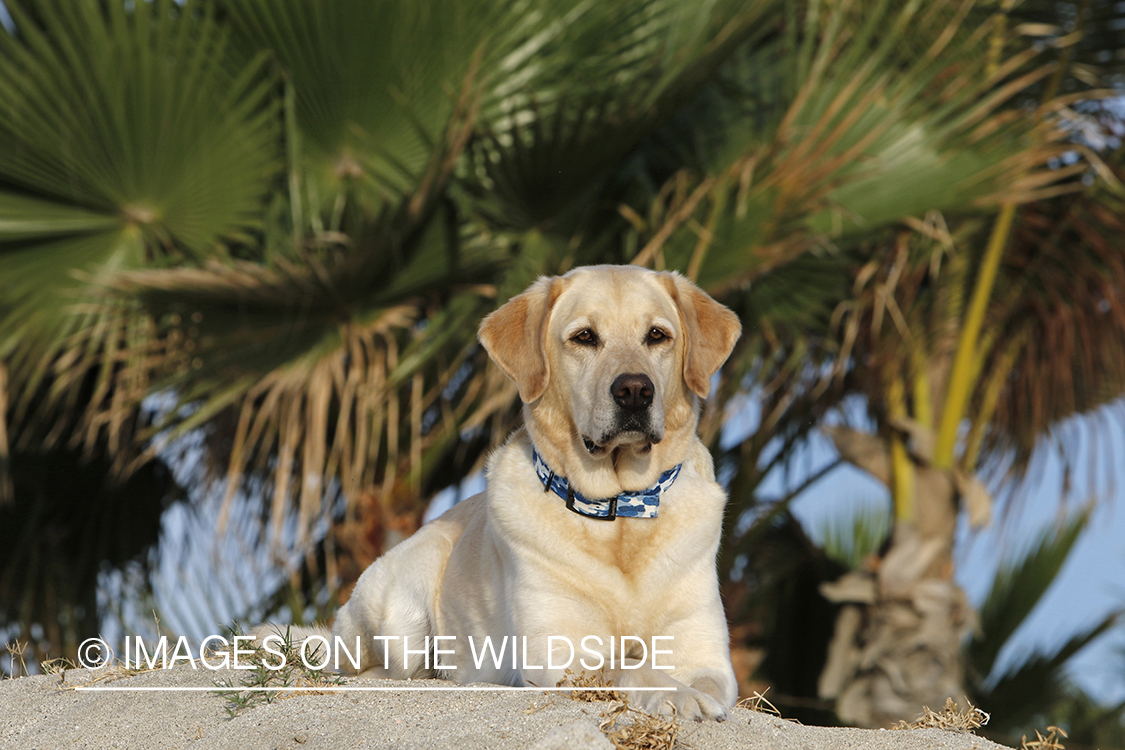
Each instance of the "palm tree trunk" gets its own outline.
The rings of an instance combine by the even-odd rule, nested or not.
[[[965,694],[962,644],[975,619],[963,591],[953,580],[952,554],[959,492],[950,472],[924,465],[912,466],[914,510],[911,518],[897,520],[888,545],[878,559],[822,588],[823,595],[842,606],[818,690],[821,699],[834,700],[841,721],[863,727],[880,727],[915,718],[924,706],[940,707],[948,696],[956,699]],[[892,451],[883,438],[843,428],[830,428],[829,433],[842,457],[892,487]]]

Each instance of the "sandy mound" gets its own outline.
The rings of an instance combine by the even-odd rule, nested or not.
[[[573,749],[613,747],[596,726],[611,704],[573,701],[565,695],[537,692],[404,691],[403,686],[437,688],[452,685],[441,681],[398,682],[349,678],[346,687],[389,688],[394,690],[292,696],[251,708],[229,719],[224,697],[208,691],[78,691],[80,685],[108,688],[211,688],[214,680],[245,676],[227,671],[213,672],[181,665],[173,669],[153,671],[114,681],[92,681],[98,673],[73,669],[64,674],[0,681],[0,748],[16,750],[68,748],[180,749],[237,748],[241,750],[309,750],[351,748],[447,748],[458,750],[506,748]],[[970,734],[939,730],[887,731],[807,727],[744,709],[735,709],[726,723],[681,724],[678,734],[679,745],[697,750],[747,748],[758,750],[882,750],[986,750],[1003,747]]]

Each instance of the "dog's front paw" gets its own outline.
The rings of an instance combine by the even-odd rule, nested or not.
[[[675,690],[661,691],[647,691],[640,694],[640,699],[633,702],[639,704],[643,710],[651,714],[667,716],[676,716],[682,720],[695,721],[711,720],[726,721],[728,710],[713,698],[698,690],[684,686]]]

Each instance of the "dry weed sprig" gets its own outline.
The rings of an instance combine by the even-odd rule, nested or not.
[[[64,657],[55,657],[43,661],[40,665],[41,672],[46,675],[62,674],[64,682],[66,671],[80,668],[71,660]]]
[[[736,707],[748,709],[759,713],[763,713],[782,718],[779,710],[766,698],[764,693],[760,693],[756,690],[752,695],[742,699],[737,702]],[[766,692],[770,689],[767,687]]]
[[[1063,744],[1060,740],[1060,736],[1064,739],[1068,737],[1066,731],[1056,726],[1048,726],[1046,737],[1036,729],[1036,739],[1029,741],[1025,735],[1021,737],[1021,745],[1020,750],[1066,750]]]
[[[533,701],[530,702],[528,708],[524,710],[524,715],[529,715],[537,713],[555,704],[554,699],[549,699],[540,704],[537,704]]]
[[[653,715],[630,705],[625,699],[605,712],[599,727],[617,750],[673,750],[680,724],[674,713],[669,717]],[[628,714],[632,720],[627,723],[619,723]]]
[[[897,730],[935,728],[964,732],[971,731],[988,723],[990,715],[982,710],[973,706],[966,697],[966,708],[963,712],[957,703],[951,698],[947,698],[944,708],[939,712],[935,712],[927,706],[923,706],[923,713],[913,722],[900,721],[897,725],[891,728]]]
[[[28,676],[30,675],[25,662],[25,655],[27,648],[27,644],[16,640],[4,644],[9,656],[8,678],[13,679],[22,676]]]
[[[92,672],[92,677],[84,682],[73,684],[66,683],[66,676],[68,671],[85,669],[68,658],[62,657],[57,657],[41,662],[40,667],[41,672],[46,675],[59,675],[57,687],[64,690],[71,690],[81,685],[90,685],[103,682],[110,682],[122,679],[126,679],[140,674],[162,668],[158,666],[146,666],[142,661],[140,665],[131,664],[127,667],[123,661],[117,660],[95,671],[87,670]]]
[[[581,690],[572,691],[568,694],[572,700],[588,702],[603,701],[625,701],[624,696],[616,690],[608,689],[612,687],[612,682],[604,680],[598,673],[590,674],[584,671],[576,675],[571,669],[565,669],[563,678],[557,682],[556,687],[564,687],[587,688]],[[608,688],[604,690],[593,690],[588,688],[604,688]]]

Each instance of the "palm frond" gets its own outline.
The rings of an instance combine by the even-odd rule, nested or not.
[[[711,177],[688,179],[685,188],[667,188],[644,226],[651,238],[634,261],[687,269],[707,288],[722,295],[803,253],[832,246],[833,241],[870,233],[904,218],[953,207],[970,208],[1000,200],[1028,200],[1037,190],[1068,177],[1046,168],[1051,157],[1062,152],[1062,132],[1037,118],[1011,118],[1002,108],[1020,91],[1051,71],[1048,65],[1015,74],[1028,55],[1016,56],[992,75],[985,70],[985,39],[965,32],[964,4],[944,3],[922,12],[917,4],[874,9],[855,33],[844,31],[851,9],[847,3],[811,15],[787,70],[779,71],[795,92],[777,121],[763,132],[750,127],[753,117],[729,129],[725,142],[711,145]],[[905,54],[903,47],[920,32],[933,43],[924,53]],[[751,77],[734,90],[746,90],[757,81]],[[890,29],[876,38],[874,28]]]
[[[144,333],[128,305],[94,310],[87,306],[90,287],[117,270],[211,255],[218,240],[242,237],[257,226],[262,199],[277,162],[273,113],[268,105],[272,82],[259,59],[232,73],[228,68],[228,36],[207,5],[199,2],[73,3],[48,0],[31,13],[21,4],[11,6],[17,33],[0,35],[0,55],[6,72],[0,84],[0,139],[6,144],[0,155],[0,354],[8,363],[17,421],[33,416],[43,426],[71,415],[54,415],[53,408],[64,402],[83,412],[56,377],[67,370],[72,379],[96,371],[102,385],[89,395],[106,402],[116,397],[110,381],[120,351]],[[87,410],[87,429],[72,431],[76,439],[85,439],[101,430]],[[53,398],[38,399],[43,387],[51,388]],[[119,420],[109,427],[118,433],[125,425]],[[33,399],[44,411],[30,414]]]
[[[1037,439],[1071,415],[1086,413],[1120,398],[1125,389],[1125,262],[1118,247],[1125,228],[1125,203],[1109,186],[1102,182],[1080,194],[1053,201],[1031,204],[1021,212],[1002,271],[1002,286],[993,305],[992,319],[1002,322],[995,333],[996,343],[984,367],[1005,383],[996,408],[996,417],[986,442],[986,450],[995,456],[1013,452],[1017,467],[1027,463]],[[1012,358],[1006,359],[1006,344],[1022,341]]]
[[[1023,0],[1007,11],[1007,22],[1015,34],[1056,49],[1065,50],[1066,67],[1054,75],[1060,76],[1056,86],[1060,93],[1083,92],[1120,83],[1125,72],[1125,60],[1119,52],[1125,47],[1125,8],[1112,0],[1069,0],[1065,2],[1054,2],[1050,0]],[[987,13],[995,11],[982,5],[974,14],[975,20],[984,21]]]
[[[1068,660],[1119,623],[1123,612],[1117,612],[1106,616],[1093,626],[1079,632],[1057,646],[1044,652],[1036,652],[1022,655],[1016,665],[977,692],[976,703],[1001,720],[989,725],[995,731],[1011,730],[1023,726],[1036,716],[1045,713],[1065,695],[1065,681],[1062,674]]]
[[[204,267],[145,271],[120,275],[112,282],[117,294],[136,299],[160,321],[160,345],[145,363],[164,387],[174,388],[181,403],[159,427],[165,441],[203,425],[225,410],[239,414],[229,453],[227,507],[247,470],[272,474],[272,523],[280,524],[295,496],[303,535],[322,514],[321,502],[328,484],[337,476],[350,504],[361,502],[361,490],[380,486],[387,507],[407,503],[479,405],[479,386],[465,389],[462,372],[479,354],[465,345],[483,312],[491,290],[477,286],[489,279],[496,260],[488,246],[461,246],[455,216],[451,233],[442,198],[473,122],[474,109],[466,98],[412,193],[337,245],[294,262],[278,260],[270,265],[242,261],[214,262]]]
[[[779,21],[783,3],[771,0],[738,3],[725,0],[692,5],[666,0],[633,0],[621,3],[579,3],[536,42],[541,59],[531,63],[530,70],[499,86],[495,106],[486,110],[485,131],[475,144],[473,171],[495,224],[522,229],[564,220],[576,201],[595,201],[601,184],[642,140],[697,97],[696,88],[740,47],[770,36]]]
[[[195,2],[180,6],[168,0],[140,5],[128,12],[123,2],[74,4],[49,0],[42,27],[31,23],[13,7],[19,36],[0,39],[6,74],[0,88],[0,101],[6,114],[0,128],[8,147],[0,155],[0,180],[17,198],[40,199],[49,213],[36,217],[31,201],[15,207],[28,219],[66,219],[59,212],[80,208],[116,220],[116,228],[132,225],[154,241],[154,250],[206,254],[213,240],[253,226],[269,172],[274,166],[273,140],[276,132],[263,101],[273,81],[264,76],[260,59],[233,74],[227,72],[228,36],[205,6]],[[98,225],[76,226],[71,218],[50,233],[61,235],[97,229]],[[18,225],[0,239],[18,238]],[[49,234],[42,225],[36,234]]]
[[[15,500],[0,507],[0,627],[32,645],[37,661],[49,657],[74,657],[81,640],[100,635],[100,612],[97,594],[99,576],[107,569],[136,565],[144,577],[150,572],[148,553],[159,540],[161,511],[183,496],[166,465],[159,461],[149,462],[126,481],[114,482],[112,462],[103,450],[92,460],[64,445],[50,450],[14,451],[11,466]]]
[[[300,148],[301,195],[317,211],[329,216],[348,195],[359,195],[366,210],[377,212],[382,204],[396,204],[419,180],[455,106],[455,95],[473,66],[478,44],[494,15],[483,4],[443,2],[396,3],[355,0],[310,3],[299,0],[223,0],[218,4],[230,20],[238,47],[245,55],[268,54],[277,60],[292,91]]]
[[[979,613],[980,619],[979,632],[969,644],[968,659],[983,680],[991,674],[1000,651],[1034,608],[1044,593],[1055,580],[1062,566],[1089,519],[1089,512],[1075,513],[1060,529],[1046,528],[1018,561],[1003,565],[997,572],[991,589]]]

